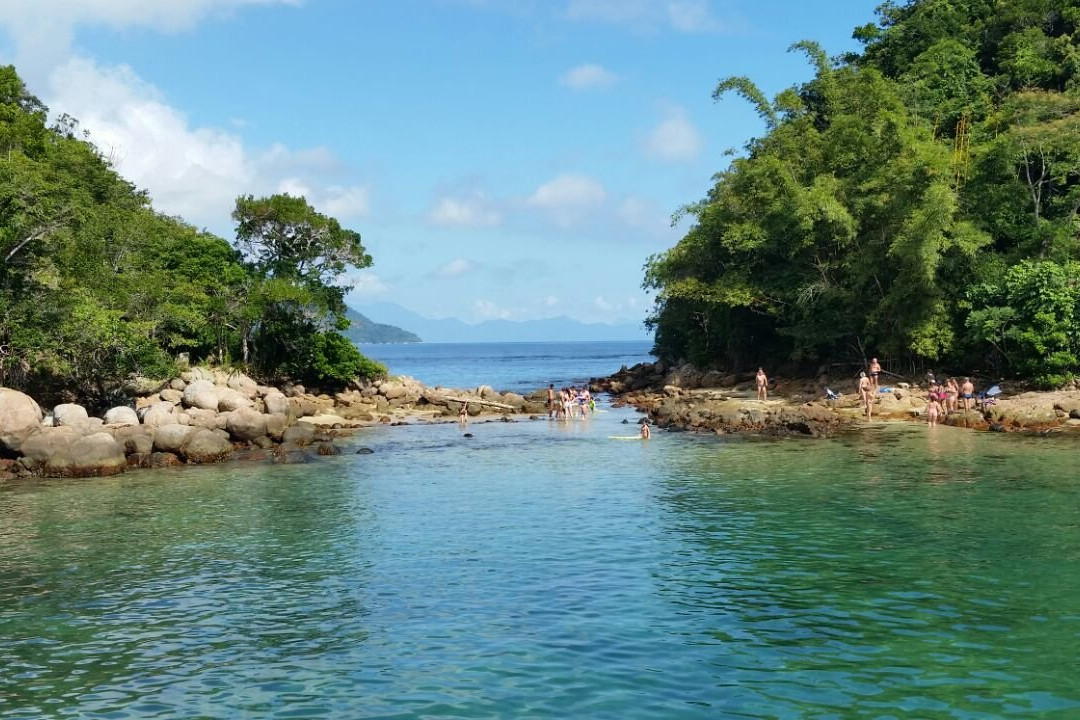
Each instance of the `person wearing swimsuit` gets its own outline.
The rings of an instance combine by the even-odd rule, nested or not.
[[[965,378],[962,386],[961,387],[961,395],[965,412],[969,411],[971,407],[971,402],[974,396],[975,389],[973,384],[970,380],[970,378]]]
[[[767,392],[768,380],[766,375],[760,366],[756,375],[757,399],[762,401],[767,400]]]
[[[869,373],[869,377],[871,381],[872,387],[876,390],[878,386],[878,380],[881,370],[881,366],[876,357],[871,359],[868,367]]]
[[[873,402],[871,381],[867,376],[867,372],[860,372],[858,387],[859,395],[868,421],[871,419]]]
[[[933,427],[937,425],[938,418],[942,413],[941,405],[937,399],[932,394],[928,401],[925,412],[926,414],[928,426]]]
[[[553,382],[547,390],[547,405],[549,413],[549,419],[555,418],[556,413],[555,394]]]
[[[945,410],[946,414],[958,411],[959,386],[955,378],[949,377],[946,383],[946,401]]]

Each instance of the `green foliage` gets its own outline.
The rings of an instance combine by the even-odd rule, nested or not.
[[[374,369],[325,334],[343,319],[345,286],[340,281],[347,267],[371,264],[357,234],[315,211],[302,199],[279,196],[258,201],[250,197],[238,199],[239,242],[236,249],[226,241],[153,211],[145,194],[123,179],[82,135],[76,121],[65,115],[51,128],[46,125],[47,109],[30,94],[12,67],[0,67],[0,384],[31,390],[45,402],[70,396],[101,404],[131,375],[165,376],[175,371],[173,358],[183,351],[196,361],[241,362],[263,377],[278,377],[291,372],[337,384]],[[303,347],[317,348],[307,364],[296,362]]]
[[[705,199],[682,210],[694,223],[679,244],[647,261],[644,286],[657,292],[652,324],[660,357],[739,369],[755,365],[849,360],[862,363],[872,353],[909,367],[930,361],[1016,374],[1053,385],[1080,370],[1075,339],[1075,261],[1080,253],[1080,84],[1080,1],[1068,0],[993,1],[915,0],[904,3],[885,2],[878,10],[878,22],[855,30],[865,52],[832,61],[812,42],[797,43],[815,68],[814,78],[769,100],[747,77],[728,78],[716,87],[714,99],[731,90],[753,103],[768,130],[717,176]]]
[[[351,341],[337,332],[330,331],[316,333],[308,338],[308,343],[290,362],[289,370],[292,376],[307,383],[313,383],[322,386],[341,386],[357,378],[370,378],[385,377],[388,371],[385,366],[362,355]]]

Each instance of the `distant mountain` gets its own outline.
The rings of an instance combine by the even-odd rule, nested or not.
[[[352,308],[347,308],[346,315],[353,325],[343,333],[356,344],[368,343],[372,344],[409,343],[415,343],[422,342],[421,338],[412,333],[394,325],[377,323]]]
[[[364,312],[385,322],[410,328],[423,337],[425,342],[527,342],[574,341],[650,340],[651,336],[641,324],[616,324],[584,323],[564,316],[539,320],[521,321],[494,320],[475,324],[469,324],[455,318],[437,319],[426,318],[393,303],[377,303],[363,306]]]

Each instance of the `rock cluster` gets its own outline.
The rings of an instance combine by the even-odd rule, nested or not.
[[[228,459],[273,460],[280,462],[308,462],[316,455],[336,455],[340,452],[332,442],[333,433],[372,424],[402,424],[417,417],[429,421],[451,421],[458,416],[462,399],[470,401],[468,411],[471,417],[485,412],[503,415],[546,412],[543,391],[526,398],[513,393],[499,393],[485,386],[466,391],[428,388],[412,378],[400,377],[364,383],[334,396],[310,394],[300,385],[264,386],[244,374],[196,367],[167,382],[133,382],[141,392],[129,406],[113,407],[95,418],[81,405],[64,403],[45,413],[28,394],[0,387],[0,480],[17,475],[33,474],[49,477],[84,477],[110,475],[132,468],[152,468],[217,462]]]
[[[834,400],[823,399],[829,378],[821,373],[815,380],[791,384],[783,399],[771,392],[768,402],[757,401],[752,372],[740,376],[713,371],[704,372],[687,365],[668,367],[658,362],[625,367],[610,377],[594,379],[590,386],[595,391],[612,393],[616,405],[630,405],[649,414],[659,426],[677,429],[706,430],[720,433],[749,432],[762,434],[826,436],[858,424],[864,416],[857,395],[853,392]],[[972,429],[1045,433],[1065,429],[1080,428],[1080,392],[1073,390],[1050,392],[1020,392],[1006,386],[1006,392],[996,398],[993,404],[953,413],[941,419],[942,424]],[[875,396],[873,415],[874,420],[912,420],[922,422],[928,391],[902,382]]]

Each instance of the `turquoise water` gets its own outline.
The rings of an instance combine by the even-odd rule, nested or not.
[[[544,388],[553,383],[558,387],[583,384],[591,378],[612,374],[623,365],[631,366],[656,359],[649,355],[653,343],[642,341],[481,343],[433,343],[360,346],[363,353],[385,363],[393,374],[412,376],[431,386],[466,388],[488,385],[498,390],[524,393]]]
[[[534,422],[471,424],[467,439],[455,425],[371,429],[350,442],[374,448],[374,455],[327,458],[308,466],[227,466],[129,474],[118,478],[8,485],[0,494],[0,718],[1074,718],[1080,715],[1080,485],[1074,477],[1079,441],[1064,437],[1037,439],[892,424],[831,441],[747,441],[659,432],[649,442],[609,440],[628,433],[629,411],[612,410],[583,423]]]

